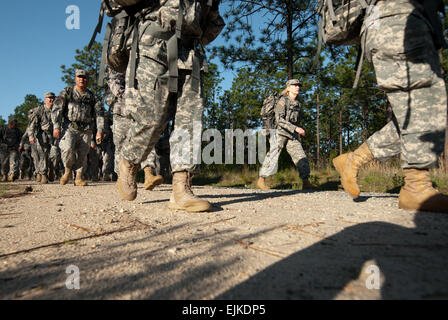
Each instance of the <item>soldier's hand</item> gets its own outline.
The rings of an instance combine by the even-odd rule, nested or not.
[[[299,127],[296,127],[296,130],[295,130],[299,135],[304,136],[305,136],[305,130]]]
[[[56,139],[60,139],[61,135],[61,130],[57,129],[56,128],[53,132],[53,137]]]
[[[19,145],[18,150],[18,152],[21,152],[23,148],[22,145]]]
[[[34,138],[30,138],[29,140],[30,144],[35,144],[36,143],[36,139]]]
[[[96,142],[97,144],[101,144],[103,139],[103,133],[100,133],[100,132],[96,134]]]

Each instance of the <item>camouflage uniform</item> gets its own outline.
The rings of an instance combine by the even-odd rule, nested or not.
[[[115,148],[114,153],[114,171],[119,175],[118,164],[121,158],[122,150],[124,144],[127,136],[127,133],[131,125],[132,121],[127,115],[125,111],[124,92],[125,94],[125,75],[108,68],[108,85],[110,92],[106,98],[106,103],[109,107],[109,110],[113,112],[112,129],[112,135]]]
[[[0,131],[0,142],[2,150],[3,156],[3,160],[1,164],[1,169],[2,175],[8,175],[7,171],[9,170],[9,175],[13,175],[15,178],[19,176],[19,155],[18,148],[20,144],[22,136],[22,132],[17,128],[8,128],[8,126],[4,126]]]
[[[270,150],[267,154],[260,171],[259,176],[265,178],[276,173],[278,168],[278,160],[282,150],[285,146],[299,172],[300,178],[304,180],[308,179],[310,175],[310,167],[304,151],[301,144],[299,135],[294,131],[298,125],[300,112],[300,104],[297,100],[293,102],[289,96],[282,96],[279,100],[275,108],[275,114],[277,126],[277,131],[270,137]]]
[[[440,60],[433,41],[429,23],[415,4],[408,0],[397,0],[393,1],[379,1],[376,5],[378,12],[374,10],[363,26],[362,40],[365,42],[367,58],[373,63],[379,87],[386,92],[396,118],[367,140],[367,144],[375,159],[384,160],[401,153],[402,168],[428,169],[437,165],[439,155],[443,152],[445,136],[447,105],[445,84],[441,71]]]
[[[129,129],[133,123],[133,120],[129,117],[127,112],[124,98],[125,86],[125,75],[108,68],[108,84],[110,92],[106,99],[106,104],[108,104],[113,113],[112,135],[115,147],[114,158],[114,169],[117,174],[119,174],[118,164],[122,155],[122,151]],[[156,162],[156,154],[154,150],[152,150],[144,162],[140,163],[142,169],[148,166],[155,168]]]
[[[47,109],[44,105],[40,105],[37,109],[33,114],[30,121],[29,125],[27,129],[29,139],[36,139],[36,147],[38,154],[38,161],[37,166],[35,169],[37,174],[46,175],[50,167],[50,151],[53,145],[53,127],[51,117],[51,109]]]
[[[191,36],[188,40],[182,33],[182,40],[178,41],[178,77],[173,87],[170,76],[167,45],[167,41],[153,35],[151,28],[156,26],[174,35],[174,31],[167,31],[175,25],[178,17],[177,8],[179,1],[169,0],[163,5],[146,15],[146,19],[140,23],[138,27],[140,40],[138,44],[139,55],[136,68],[135,88],[127,84],[126,95],[126,110],[134,121],[128,133],[127,142],[122,151],[124,159],[133,164],[141,164],[153,149],[170,120],[171,115],[175,113],[174,130],[170,138],[171,162],[173,172],[179,172],[183,171],[194,172],[198,167],[193,159],[193,127],[201,133],[203,110],[203,72],[206,68],[205,56],[200,49],[199,43],[206,45],[218,35],[222,28],[206,28],[220,17],[218,13],[218,2],[213,0],[213,6],[206,16],[201,17],[203,31],[198,25],[193,31],[200,34],[195,38]],[[209,1],[203,1],[196,2],[204,8]],[[128,66],[127,77],[131,76],[132,68]]]
[[[103,132],[104,126],[104,109],[102,103],[88,90],[83,94],[79,93],[76,87],[67,87],[60,93],[53,106],[52,118],[55,130],[62,130],[62,137],[59,145],[61,152],[62,161],[66,169],[77,170],[82,175],[87,167],[87,157],[92,139],[93,130],[95,127],[95,119],[98,132]]]

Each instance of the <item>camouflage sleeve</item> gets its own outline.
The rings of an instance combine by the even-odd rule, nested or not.
[[[26,131],[28,135],[29,139],[34,139],[36,138],[39,122],[39,111],[41,110],[37,110],[37,111],[32,114],[34,115],[32,115],[27,128]]]
[[[28,127],[25,131],[25,132],[22,136],[20,144],[20,146],[22,146],[27,143],[28,139],[29,141],[28,131]]]
[[[216,39],[226,25],[222,17],[220,16],[219,11],[217,5],[215,10],[214,6],[208,15],[207,19],[203,32],[202,38],[201,39],[201,43],[203,46],[207,45]]]
[[[103,104],[102,101],[96,98],[96,102],[94,108],[96,123],[97,132],[101,134],[104,130],[105,124],[105,109]]]
[[[63,118],[64,111],[67,106],[68,94],[68,87],[64,89],[63,89],[59,95],[56,99],[53,106],[51,116],[54,130],[61,130]]]
[[[275,108],[275,112],[276,122],[278,126],[279,127],[291,133],[294,133],[296,126],[288,121],[286,119],[286,102],[284,98],[282,96],[278,102]]]

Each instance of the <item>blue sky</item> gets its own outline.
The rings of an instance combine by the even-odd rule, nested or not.
[[[0,108],[0,116],[7,121],[9,114],[13,114],[15,107],[23,103],[26,94],[33,94],[42,99],[45,92],[52,91],[58,94],[65,86],[61,79],[62,75],[60,65],[70,66],[74,61],[75,50],[80,49],[87,45],[98,20],[100,0],[26,0],[24,1],[7,1],[4,7],[0,21],[1,39],[2,44],[0,52],[0,68],[4,75],[0,80],[1,95]],[[80,13],[80,29],[68,30],[65,22],[71,15],[66,13],[66,8],[72,5],[78,6]],[[231,87],[231,73],[226,73],[226,81],[222,85],[225,89]],[[97,36],[97,41],[102,41],[104,34]],[[216,41],[220,41],[219,37]]]

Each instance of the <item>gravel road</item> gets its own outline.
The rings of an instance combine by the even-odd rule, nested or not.
[[[195,194],[213,202],[213,212],[192,214],[167,210],[172,185],[161,185],[153,191],[145,191],[140,184],[138,198],[133,203],[121,200],[113,183],[97,182],[83,188],[53,183],[42,185],[32,182],[19,181],[20,188],[31,186],[32,191],[22,197],[0,198],[0,299],[283,299],[448,299],[448,215],[399,210],[397,206],[397,195],[365,193],[355,202],[343,191],[314,191],[262,190],[207,187],[194,187]]]

